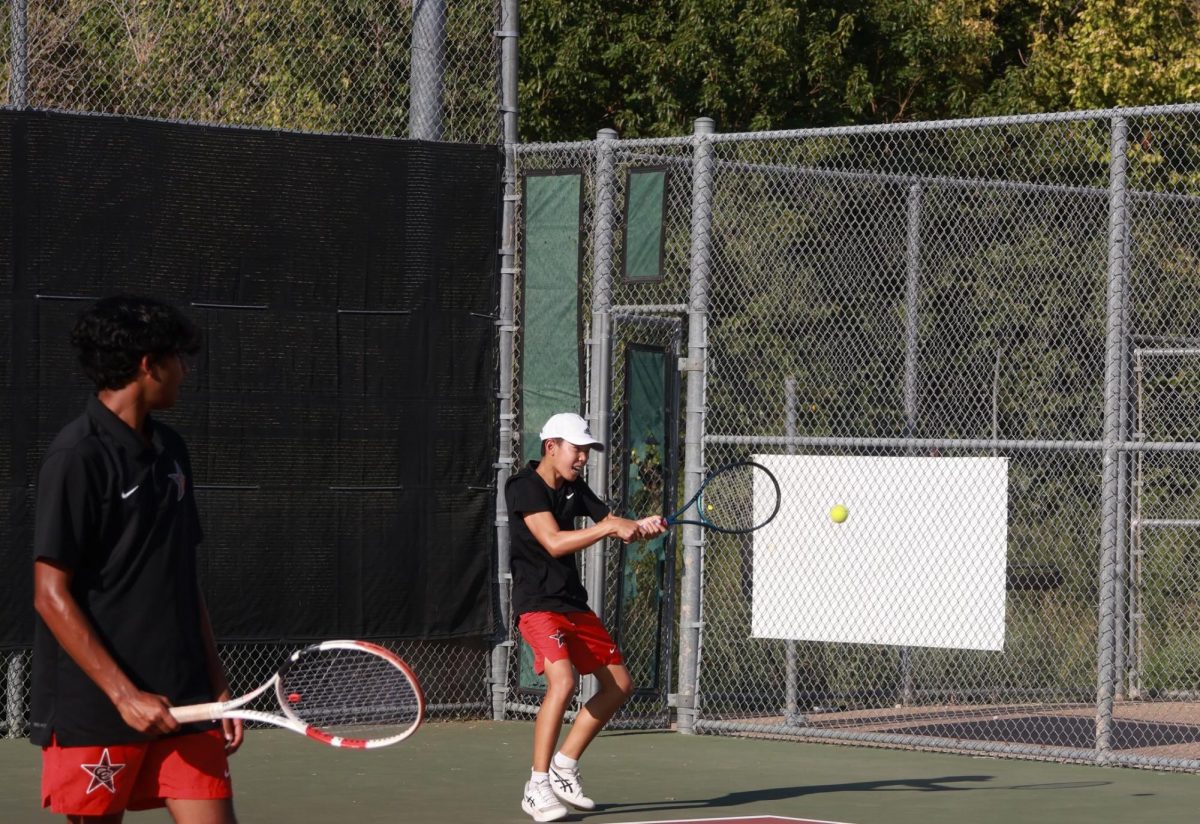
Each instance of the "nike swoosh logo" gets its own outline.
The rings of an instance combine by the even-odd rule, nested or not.
[[[574,492],[570,492],[565,496],[568,500],[572,498],[573,498],[575,493]]]
[[[140,488],[140,484],[135,486],[127,491],[121,493],[121,499],[127,499],[132,495]]]

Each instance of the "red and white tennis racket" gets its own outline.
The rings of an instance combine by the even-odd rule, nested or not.
[[[182,724],[230,717],[263,722],[289,729],[331,746],[360,749],[377,748],[394,744],[412,735],[423,721],[425,702],[419,683],[406,663],[387,649],[362,641],[337,640],[308,646],[292,654],[270,680],[248,694],[233,700],[171,708],[171,714]],[[281,714],[242,708],[267,692],[273,696]]]

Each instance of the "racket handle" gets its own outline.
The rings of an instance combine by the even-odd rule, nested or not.
[[[170,711],[175,720],[182,724],[193,723],[217,719],[221,717],[223,705],[220,701],[211,703],[201,704],[179,707],[172,707]]]

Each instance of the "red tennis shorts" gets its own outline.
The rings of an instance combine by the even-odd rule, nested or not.
[[[544,672],[544,663],[568,658],[580,674],[590,674],[602,666],[623,664],[622,655],[601,622],[592,611],[568,613],[542,612],[523,613],[518,619],[518,629],[533,651],[535,671],[539,675]]]
[[[199,733],[162,738],[144,742],[105,746],[60,747],[54,742],[43,748],[42,804],[56,813],[67,815],[94,816],[108,815],[127,810],[142,810],[165,806],[166,799],[205,800],[231,798],[232,792],[223,733],[220,729]]]

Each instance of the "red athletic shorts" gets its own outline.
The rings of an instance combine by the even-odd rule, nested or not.
[[[592,611],[568,613],[542,612],[523,613],[518,619],[518,629],[533,651],[535,671],[539,675],[544,673],[544,661],[555,662],[568,657],[580,674],[589,674],[602,666],[622,664],[623,660],[620,652],[601,622]]]
[[[103,746],[60,747],[55,743],[43,748],[42,803],[56,813],[67,815],[100,816],[128,810],[142,810],[165,806],[166,799],[220,799],[233,797],[223,733],[219,730],[162,738],[139,743]]]

